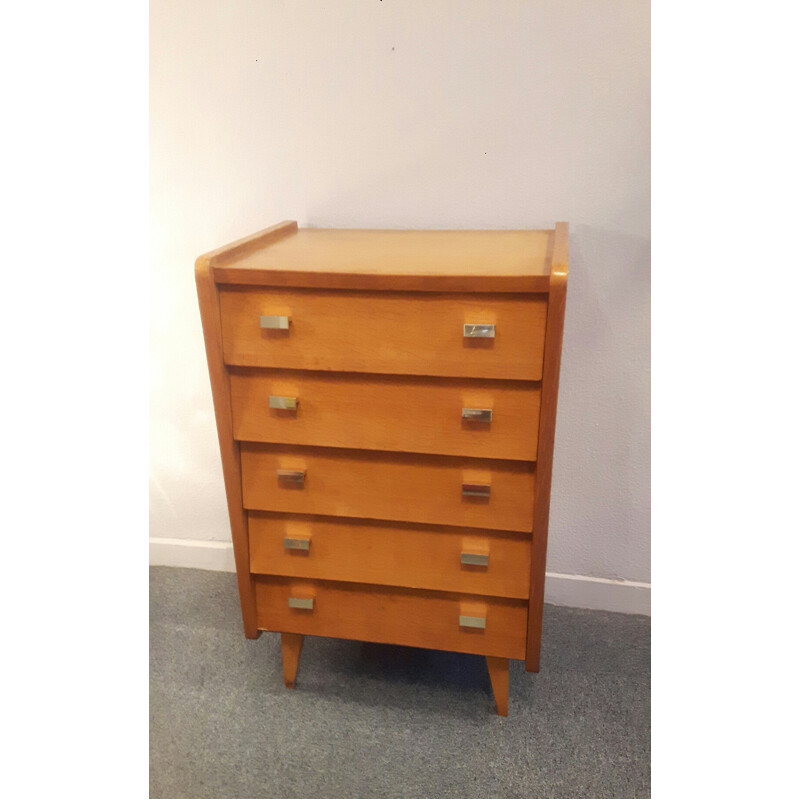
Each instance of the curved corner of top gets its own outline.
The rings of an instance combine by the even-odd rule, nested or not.
[[[211,261],[207,253],[198,257],[195,262],[195,277],[196,281],[206,280],[210,276]]]
[[[220,263],[242,256],[281,238],[297,231],[299,225],[293,220],[285,220],[261,231],[199,256],[195,263],[195,274],[197,280],[211,278],[212,269]]]
[[[555,225],[550,274],[550,281],[551,287],[561,285],[566,285],[569,271],[569,223],[565,222],[557,222]]]

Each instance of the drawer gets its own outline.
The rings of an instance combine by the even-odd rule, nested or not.
[[[514,382],[354,375],[238,368],[230,370],[234,437],[238,440],[439,454],[501,459],[536,460],[540,397],[539,384]],[[491,412],[491,421],[465,420],[471,411]],[[274,408],[281,405],[296,405],[294,409]]]
[[[404,587],[525,599],[528,595],[530,576],[530,537],[525,535],[447,528],[430,528],[408,525],[389,525],[357,520],[327,520],[323,518],[290,518],[250,511],[249,521],[250,569],[251,573]]]
[[[224,361],[230,365],[397,374],[537,380],[541,378],[547,301],[545,295],[457,294],[291,290],[265,290],[239,286],[219,288]],[[465,325],[494,326],[494,338],[465,338]],[[282,325],[286,328],[261,328],[262,324]]]
[[[242,490],[245,509],[388,520],[528,532],[532,530],[534,494],[534,463],[401,454],[241,443]],[[487,486],[488,498],[480,494]]]
[[[527,605],[524,601],[442,593],[426,592],[361,585],[296,580],[289,578],[256,578],[255,583],[257,626],[263,630],[366,641],[518,659],[525,659]]]

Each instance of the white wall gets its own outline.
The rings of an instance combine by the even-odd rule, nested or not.
[[[196,255],[286,218],[315,227],[478,228],[548,227],[564,219],[571,225],[571,259],[555,456],[548,572],[601,580],[550,579],[547,598],[560,603],[646,612],[650,577],[649,494],[649,219],[649,4],[643,0],[342,1],[150,0],[151,309],[151,534],[153,563],[221,563],[193,545],[198,540],[228,543],[230,538],[193,273]],[[165,540],[192,540],[193,547],[183,547]]]

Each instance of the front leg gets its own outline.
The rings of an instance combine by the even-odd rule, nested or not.
[[[495,700],[498,715],[503,716],[508,716],[509,678],[509,660],[506,658],[487,656],[486,659]]]
[[[294,688],[295,680],[298,668],[300,655],[303,646],[304,636],[300,634],[285,633],[281,633],[281,641],[284,681],[286,688]]]

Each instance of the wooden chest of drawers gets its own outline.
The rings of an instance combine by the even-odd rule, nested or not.
[[[543,231],[387,231],[298,229],[295,222],[285,222],[197,259],[196,278],[222,459],[245,635],[255,639],[262,630],[281,633],[285,685],[293,687],[305,634],[480,654],[486,657],[498,713],[508,714],[508,659],[524,659],[528,670],[538,672],[555,418],[568,267],[567,224]]]

